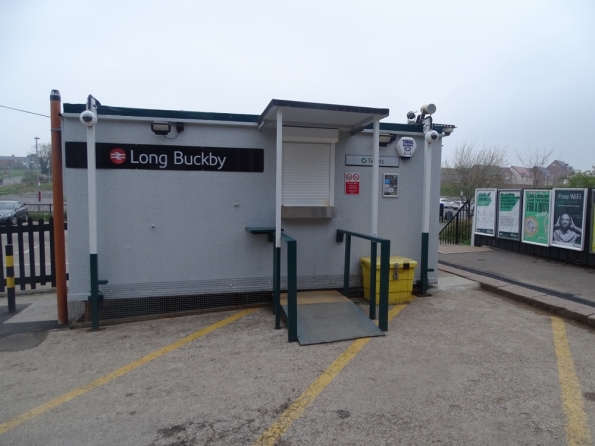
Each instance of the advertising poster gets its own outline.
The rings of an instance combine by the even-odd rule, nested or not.
[[[520,240],[521,195],[521,190],[498,190],[498,228],[497,237],[512,240]]]
[[[575,250],[583,251],[584,242],[583,233],[586,207],[587,189],[553,189],[553,208],[551,214],[551,222],[550,245]]]
[[[549,246],[549,230],[551,190],[535,190],[527,189],[523,191],[523,221],[522,242],[532,244],[544,246]]]
[[[591,231],[591,247],[590,251],[591,253],[595,253],[595,189],[592,189],[592,200],[591,213],[592,211],[591,220],[592,224]]]
[[[477,234],[491,236],[495,236],[496,214],[496,197],[497,189],[476,189],[475,194],[475,233]]]

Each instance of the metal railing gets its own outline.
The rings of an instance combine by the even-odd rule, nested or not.
[[[54,206],[53,203],[25,203],[28,209],[28,212],[44,212],[53,213]],[[66,206],[64,206],[65,210],[66,212]]]
[[[473,210],[469,199],[453,214],[452,211],[445,211],[444,216],[448,221],[446,225],[439,233],[439,244],[446,245],[469,244],[471,239],[472,223]]]
[[[369,235],[338,229],[336,235],[336,241],[340,243],[345,242],[344,282],[343,289],[343,293],[347,298],[349,295],[349,281],[350,265],[351,243],[351,236],[356,237],[371,241],[371,246],[370,281],[370,295],[369,318],[373,320],[376,318],[376,273],[377,245],[379,242],[381,246],[380,263],[380,287],[378,325],[382,331],[388,331],[388,305],[390,258],[390,240],[384,239]]]
[[[280,239],[287,244],[287,316],[288,342],[294,342],[298,340],[297,333],[297,241],[283,232]],[[275,316],[275,329],[280,329],[281,315],[280,295],[281,293],[281,248],[275,246],[275,228],[271,227],[247,227],[244,229],[253,234],[264,234],[268,236],[268,241],[273,243],[273,300],[272,305]]]

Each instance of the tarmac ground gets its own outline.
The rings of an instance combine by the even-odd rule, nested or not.
[[[113,325],[97,332],[55,326],[55,294],[17,296],[17,315],[6,315],[6,298],[0,298],[0,376],[3,390],[0,408],[0,445],[275,445],[558,445],[563,444],[592,445],[595,422],[595,329],[584,319],[565,316],[562,311],[522,300],[523,292],[537,298],[545,294],[457,268],[441,265],[438,287],[431,290],[431,296],[417,298],[410,304],[391,306],[389,331],[382,337],[300,347],[298,343],[287,343],[287,331],[274,329],[274,321],[269,308],[230,311]],[[489,251],[472,251],[468,264],[477,269],[479,255],[490,259]],[[465,254],[440,254],[440,260],[452,255],[449,265]],[[578,288],[564,290],[590,297]],[[539,268],[529,263],[528,270]]]

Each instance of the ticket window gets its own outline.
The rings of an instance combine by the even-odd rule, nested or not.
[[[312,141],[300,141],[298,137],[291,137],[294,133],[290,132],[283,144],[283,162],[282,217],[287,218],[331,218],[336,216],[336,209],[334,205],[334,197],[335,143],[326,141],[334,141],[338,135],[336,131],[331,130],[329,134],[327,129],[314,129],[307,139]],[[326,139],[319,136],[329,135]],[[298,141],[291,141],[292,138]],[[322,143],[315,140],[322,140]],[[299,129],[303,133],[304,129]]]

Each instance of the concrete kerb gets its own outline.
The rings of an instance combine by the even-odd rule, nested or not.
[[[499,280],[469,272],[445,265],[439,264],[439,270],[460,276],[478,282],[484,289],[498,294],[536,307],[542,309],[553,312],[569,319],[590,325],[595,327],[595,307],[592,307],[567,300],[517,285],[512,284]]]

